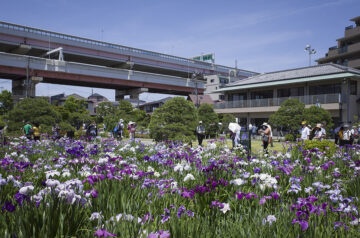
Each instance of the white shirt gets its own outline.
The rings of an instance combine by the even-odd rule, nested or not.
[[[349,130],[344,130],[343,133],[343,140],[350,140],[350,138],[352,134],[353,133]]]
[[[321,136],[325,137],[326,136],[326,132],[325,128],[322,127],[321,130],[322,135]]]
[[[302,128],[301,133],[301,138],[302,140],[306,140],[309,139],[310,131],[310,129],[306,126]]]
[[[272,139],[273,136],[272,129],[270,125],[268,125],[268,127],[270,130],[270,136]]]
[[[315,133],[314,137],[315,137],[319,140],[321,140],[323,135],[323,132],[320,127],[320,130],[316,130]]]

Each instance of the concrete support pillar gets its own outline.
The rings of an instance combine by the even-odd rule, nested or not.
[[[36,77],[31,77],[29,80],[29,84],[27,87],[27,81],[26,79],[18,80],[12,80],[12,93],[15,97],[20,98],[27,98],[25,97],[34,98],[36,95],[36,84],[42,81],[42,78]]]
[[[139,99],[139,95],[144,92],[148,92],[148,88],[135,88],[137,89],[124,90],[120,90],[116,89],[115,92],[115,97],[116,101],[123,100],[125,96],[126,95],[130,95],[130,99]]]
[[[122,90],[115,89],[115,100],[117,101],[124,100],[125,94],[126,96],[126,91]]]
[[[139,97],[140,93],[131,93],[130,95],[130,99],[134,99],[139,100]]]

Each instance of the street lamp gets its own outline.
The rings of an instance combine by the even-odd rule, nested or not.
[[[309,56],[309,66],[311,66],[311,56],[312,54],[316,54],[316,50],[311,48],[311,45],[306,45],[305,50],[303,51],[308,52]]]

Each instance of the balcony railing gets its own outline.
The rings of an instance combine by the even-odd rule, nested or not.
[[[215,109],[236,108],[263,107],[280,106],[285,100],[290,99],[297,99],[302,102],[308,105],[315,104],[341,103],[341,94],[320,94],[318,95],[299,96],[293,97],[281,97],[277,98],[259,99],[244,100],[234,101],[227,101],[223,102],[215,103],[214,107]]]

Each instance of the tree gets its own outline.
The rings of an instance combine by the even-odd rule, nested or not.
[[[236,119],[234,115],[230,114],[218,114],[219,119],[222,124],[220,128],[221,133],[222,132],[225,132],[225,134],[228,130],[229,123],[234,122],[236,122]]]
[[[159,108],[156,109],[152,115],[149,126],[150,132],[150,136],[157,141],[166,140],[175,140],[189,142],[195,139],[195,131],[197,124],[197,114],[194,105],[190,102],[181,97],[174,97]]]
[[[327,132],[334,126],[333,121],[331,117],[331,114],[326,110],[320,107],[315,106],[311,106],[311,107],[305,109],[304,111],[303,118],[307,123],[309,126],[309,124],[315,127],[317,123],[319,123],[326,122],[327,124],[326,128]]]
[[[134,114],[134,109],[131,103],[125,100],[120,100],[117,113],[117,116],[125,121],[126,123],[130,121],[135,121]]]
[[[57,122],[61,121],[61,116],[47,100],[43,98],[26,98],[21,101],[17,104],[15,106],[9,113],[9,130],[13,131],[21,129],[26,121],[30,121],[30,123],[38,123],[45,128],[49,128]]]
[[[213,136],[217,134],[218,130],[218,123],[219,121],[218,116],[215,112],[212,105],[206,103],[202,103],[198,109],[198,116],[199,120],[203,122],[203,124],[205,127],[206,135],[209,136],[207,135]]]
[[[104,118],[107,116],[111,116],[116,117],[116,113],[117,109],[111,102],[102,102],[98,104],[96,111],[96,118],[98,123],[100,123],[104,122]]]
[[[64,104],[64,108],[70,112],[71,113],[76,112],[83,113],[87,112],[86,108],[86,104],[87,104],[85,100],[78,99],[72,96],[68,96]]]
[[[276,112],[270,116],[269,121],[269,122],[273,127],[278,128],[282,127],[283,130],[289,130],[291,134],[296,134],[296,132],[300,128],[301,122],[303,119],[303,115],[305,107],[305,104],[301,102],[297,99],[288,99],[281,104],[280,107],[277,112]]]
[[[86,108],[86,104],[87,104],[85,100],[77,99],[73,96],[69,96],[66,100],[64,104],[65,113],[64,111],[61,115],[66,115],[66,111],[68,111],[68,121],[70,124],[78,129],[84,123],[89,122],[91,121],[91,117],[88,112]]]
[[[133,111],[134,115],[134,121],[136,122],[138,130],[142,131],[147,128],[150,122],[151,116],[147,114],[146,113],[145,111],[138,109],[136,109]]]
[[[7,91],[8,90],[3,90],[0,94],[0,115],[5,115],[7,113],[13,108],[14,104],[12,97],[12,96],[11,92]]]

